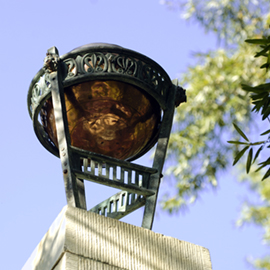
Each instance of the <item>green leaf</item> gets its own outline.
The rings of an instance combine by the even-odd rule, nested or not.
[[[236,141],[226,141],[229,143],[234,144],[245,145],[249,145],[249,143]]]
[[[270,107],[269,107],[263,112],[262,113],[263,115],[262,120],[264,120],[269,116],[270,112]]]
[[[268,69],[270,65],[269,63],[267,63],[263,64],[260,68],[262,69],[264,68]]]
[[[241,150],[236,156],[233,163],[233,166],[236,164],[246,151],[247,149],[248,151],[249,146],[247,146]]]
[[[253,148],[250,148],[250,149],[247,160],[246,167],[246,172],[249,173],[250,169],[253,156]]]
[[[267,160],[260,163],[259,164],[259,165],[264,164],[264,166],[269,165],[270,165],[270,158],[267,159]]]
[[[270,129],[260,134],[260,136],[266,135],[266,134],[270,133]]]
[[[253,163],[255,162],[263,148],[263,146],[261,146],[257,151],[254,158]]]
[[[238,133],[247,141],[249,141],[247,137],[241,129],[234,123],[233,124]]]
[[[254,111],[259,112],[262,107],[263,107],[264,103],[265,103],[263,99],[259,101],[254,101],[253,104],[255,105],[253,109],[251,110]]]
[[[263,181],[270,176],[270,168],[269,168],[263,177],[262,180]]]
[[[258,100],[261,99],[268,97],[268,92],[262,92],[258,94],[257,93],[255,94],[251,94],[251,98],[254,100]]]
[[[258,88],[257,90],[256,87],[252,87],[248,85],[244,84],[241,84],[242,89],[249,92],[258,92]]]
[[[258,142],[248,144],[253,146],[256,145],[260,145],[265,143],[265,141],[258,141],[260,142]]]
[[[245,41],[245,42],[253,44],[269,44],[270,42],[268,39],[248,39],[246,40]]]
[[[255,57],[258,57],[264,55],[264,57],[270,48],[270,45],[269,45],[267,46],[261,51],[256,54]]]
[[[267,92],[268,94],[270,87],[270,83],[264,83],[266,84],[261,84],[253,87],[245,84],[241,84],[242,89],[248,92],[259,93],[263,92]]]
[[[258,172],[259,171],[267,165],[265,164],[262,165],[255,170],[255,172]]]

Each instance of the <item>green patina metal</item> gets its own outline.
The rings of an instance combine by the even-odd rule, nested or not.
[[[89,210],[99,214],[118,219],[145,205],[142,227],[151,229],[154,216],[158,191],[170,133],[175,106],[186,101],[185,90],[173,84],[165,71],[154,61],[143,55],[116,45],[104,44],[90,44],[75,49],[69,53],[59,57],[56,47],[50,48],[44,61],[44,66],[36,75],[31,83],[28,94],[28,110],[33,121],[35,133],[44,147],[53,154],[60,157],[61,161],[67,200],[68,204],[72,206],[87,209],[85,199],[84,180],[90,181],[120,189],[121,191]],[[156,151],[152,168],[141,166],[125,161],[87,151],[71,146],[67,120],[64,96],[65,88],[83,82],[97,80],[113,80],[127,83],[136,86],[149,95],[159,104],[163,114],[157,133],[143,150],[129,160],[133,160],[141,156],[157,143]],[[45,101],[50,98],[53,100],[58,142],[58,149],[49,137],[40,121],[39,116]]]

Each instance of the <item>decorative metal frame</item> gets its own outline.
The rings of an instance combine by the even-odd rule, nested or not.
[[[33,122],[36,135],[46,149],[61,159],[67,202],[71,206],[86,209],[84,182],[86,180],[120,189],[121,191],[89,210],[99,214],[118,219],[145,205],[142,227],[151,229],[152,227],[160,181],[173,119],[174,107],[186,101],[185,90],[173,84],[165,71],[156,62],[141,54],[115,45],[105,44],[90,44],[78,48],[60,57],[55,47],[50,48],[44,61],[44,66],[36,75],[31,83],[28,94],[28,110]],[[65,106],[64,93],[66,87],[91,80],[114,80],[128,83],[141,89],[156,100],[163,112],[163,116],[157,134],[147,146],[140,153],[126,161],[120,160],[80,149],[71,145]],[[52,97],[56,122],[57,135],[59,149],[54,145],[40,122],[39,116],[45,101]],[[157,141],[157,145],[152,168],[148,168],[128,162],[141,156],[149,150]]]

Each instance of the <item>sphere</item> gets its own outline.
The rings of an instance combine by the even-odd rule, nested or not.
[[[85,150],[124,160],[129,159],[141,152],[153,139],[158,131],[161,115],[160,108],[156,101],[139,88],[126,83],[112,80],[108,81],[100,81],[89,81],[81,83],[65,88],[65,103],[71,142],[71,145]],[[41,117],[44,128],[55,145],[58,147],[56,128],[52,100],[48,99],[45,103],[41,111]]]

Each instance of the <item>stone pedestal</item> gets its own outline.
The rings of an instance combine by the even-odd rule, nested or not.
[[[147,270],[212,270],[209,251],[206,248],[163,235],[113,219],[104,217],[81,209],[65,206],[24,266],[22,270],[93,270],[118,270],[122,269],[129,270],[138,270],[142,269]]]

